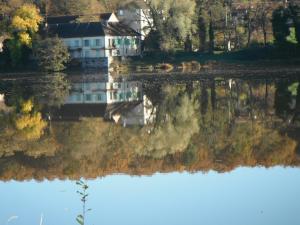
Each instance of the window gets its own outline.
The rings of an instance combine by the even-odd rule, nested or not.
[[[109,56],[112,56],[113,53],[111,48],[109,51]]]
[[[85,100],[88,101],[92,101],[92,97],[91,94],[86,94],[85,96]]]
[[[109,44],[109,47],[111,47],[111,39],[108,39],[109,43],[108,41]]]
[[[101,101],[102,99],[102,95],[101,94],[97,94],[97,101]]]
[[[84,40],[84,45],[85,47],[89,47],[90,45],[90,40]]]
[[[95,46],[99,46],[97,47],[101,46],[101,40],[100,39],[96,39],[95,42]]]
[[[124,15],[124,11],[123,10],[119,10],[119,15],[122,16]]]

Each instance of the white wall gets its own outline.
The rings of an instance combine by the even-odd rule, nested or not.
[[[103,57],[124,56],[137,56],[141,54],[141,48],[140,37],[122,36],[101,36],[99,37],[73,38],[65,38],[64,41],[65,45],[68,47],[72,58],[99,58]],[[130,41],[134,40],[138,40],[138,43],[134,43],[133,45],[125,45],[125,39]],[[120,45],[118,44],[118,40],[122,40]]]
[[[73,58],[96,58],[105,57],[105,52],[103,48],[105,47],[105,37],[101,36],[97,37],[93,37],[79,38],[68,38],[64,39],[64,42],[69,49],[70,53]]]

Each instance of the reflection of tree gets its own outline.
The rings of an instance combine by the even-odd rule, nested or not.
[[[26,101],[21,101],[20,105],[15,106],[16,110],[7,115],[0,117],[2,120],[0,124],[1,128],[0,141],[0,155],[13,155],[14,153],[19,151],[31,156],[37,157],[43,155],[52,155],[56,152],[57,148],[56,144],[54,139],[48,135],[45,131],[47,124],[42,118],[41,112],[36,111],[33,100],[28,100]]]
[[[166,86],[163,90],[163,99],[161,103],[158,107],[158,111],[155,128],[151,134],[145,137],[146,141],[144,146],[139,147],[138,153],[142,155],[147,155],[159,158],[166,156],[166,155],[184,151],[187,147],[192,136],[199,131],[197,111],[198,111],[198,105],[194,97],[189,97],[184,87],[178,87]]]
[[[63,105],[69,95],[70,85],[64,74],[60,73],[56,73],[54,74],[50,74],[46,77],[42,77],[38,79],[37,83],[34,87],[35,96],[39,103],[49,106],[58,106]]]
[[[16,139],[15,133],[0,132],[0,147],[2,155],[12,153],[18,149],[27,155],[36,157],[34,166],[26,159],[14,157],[4,160],[0,158],[0,177],[7,179],[16,177],[20,179],[34,177],[67,177],[75,179],[82,176],[91,177],[101,176],[113,173],[150,174],[159,171],[167,172],[176,170],[205,171],[212,169],[219,171],[227,171],[239,166],[251,166],[300,165],[299,158],[296,153],[296,146],[299,141],[299,132],[279,118],[273,115],[275,97],[278,105],[282,101],[290,102],[295,99],[299,100],[299,85],[296,90],[293,81],[281,84],[275,84],[270,81],[233,80],[230,88],[227,82],[220,79],[213,80],[208,81],[198,81],[193,83],[176,85],[161,85],[151,93],[151,97],[156,107],[156,122],[142,127],[130,127],[126,128],[113,124],[102,119],[84,118],[76,122],[64,121],[52,122],[52,133],[46,132],[39,140],[22,142]],[[12,121],[10,117],[3,116],[0,122],[1,129],[9,123],[3,121]],[[53,157],[40,157],[43,155],[50,155]],[[287,103],[281,107],[290,107]],[[9,127],[14,127],[14,123],[10,123]],[[204,107],[206,113],[201,113]],[[148,90],[146,94],[152,91]]]

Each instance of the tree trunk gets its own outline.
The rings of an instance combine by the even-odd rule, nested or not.
[[[206,43],[206,35],[207,31],[206,22],[204,18],[203,17],[199,17],[198,23],[199,35],[199,52],[203,52],[205,51]]]
[[[214,35],[214,32],[213,25],[212,21],[210,21],[209,28],[209,52],[212,53],[213,53],[214,49],[214,37],[215,39]]]

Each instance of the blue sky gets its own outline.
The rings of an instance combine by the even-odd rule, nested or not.
[[[124,175],[116,175],[94,180],[87,181],[89,186],[89,194],[88,207],[93,210],[87,214],[87,225],[98,225],[102,224],[109,225],[191,225],[269,225],[300,225],[300,169],[275,167],[270,169],[260,168],[240,168],[228,173],[218,173],[214,172],[190,174],[184,173],[156,174],[152,176],[132,177]],[[43,225],[59,225],[76,224],[75,219],[81,208],[79,197],[76,193],[77,187],[74,181],[46,181],[38,183],[34,181],[20,182],[0,182],[0,225],[39,225],[41,216],[43,213]]]

